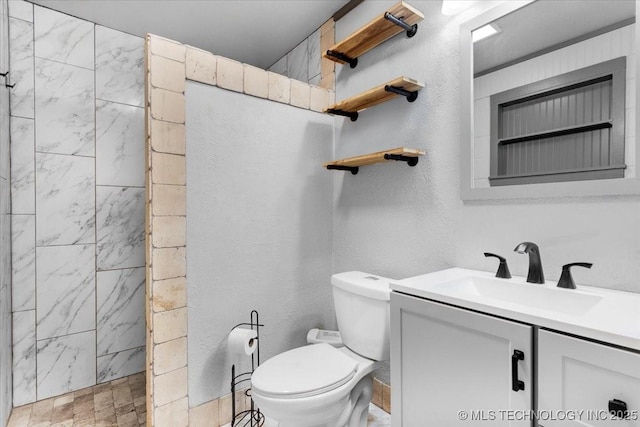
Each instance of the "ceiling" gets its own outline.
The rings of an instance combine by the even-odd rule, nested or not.
[[[263,68],[269,67],[317,29],[349,0],[144,0],[29,0],[34,3],[121,31],[142,37],[147,33],[159,35],[227,57]]]
[[[635,16],[635,0],[539,0],[495,21],[502,32],[474,43],[474,75],[559,44]]]

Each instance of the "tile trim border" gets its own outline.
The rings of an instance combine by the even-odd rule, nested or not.
[[[185,174],[186,148],[185,85],[189,80],[304,109],[319,112],[335,102],[335,91],[301,82],[158,36],[147,33],[145,40],[145,231],[146,274],[145,295],[146,339],[147,346],[146,376],[147,425],[155,427],[218,427],[231,421],[231,394],[193,408],[189,408],[188,383],[188,354],[186,244],[186,185]],[[235,397],[238,408],[244,408],[246,403],[243,391],[238,391]]]
[[[377,406],[381,409],[390,414],[391,412],[391,404],[390,400],[391,394],[391,386],[381,381],[374,377],[373,384],[373,394],[371,403]]]

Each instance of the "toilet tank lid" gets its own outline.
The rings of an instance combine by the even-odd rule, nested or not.
[[[343,290],[369,298],[388,301],[390,296],[390,283],[391,279],[359,271],[350,271],[332,275],[331,281],[332,285]]]

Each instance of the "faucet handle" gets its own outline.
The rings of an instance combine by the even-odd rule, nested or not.
[[[576,289],[576,286],[570,271],[570,267],[577,266],[587,268],[591,268],[593,264],[591,263],[579,262],[574,263],[570,263],[562,266],[562,273],[557,285],[557,287],[565,288],[570,289]]]
[[[499,255],[491,253],[486,252],[484,253],[485,257],[493,257],[497,258],[500,262],[497,272],[495,277],[508,279],[512,277],[509,270],[506,259],[503,257]]]

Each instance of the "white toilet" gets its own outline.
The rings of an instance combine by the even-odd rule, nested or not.
[[[368,406],[372,396],[372,381],[368,374],[379,367],[381,361],[389,359],[389,279],[357,271],[334,274],[331,280],[338,326],[345,346],[337,348],[326,343],[314,344],[287,351],[270,359],[256,369],[251,378],[253,400],[266,417],[278,422],[280,427],[365,427],[367,423]]]

